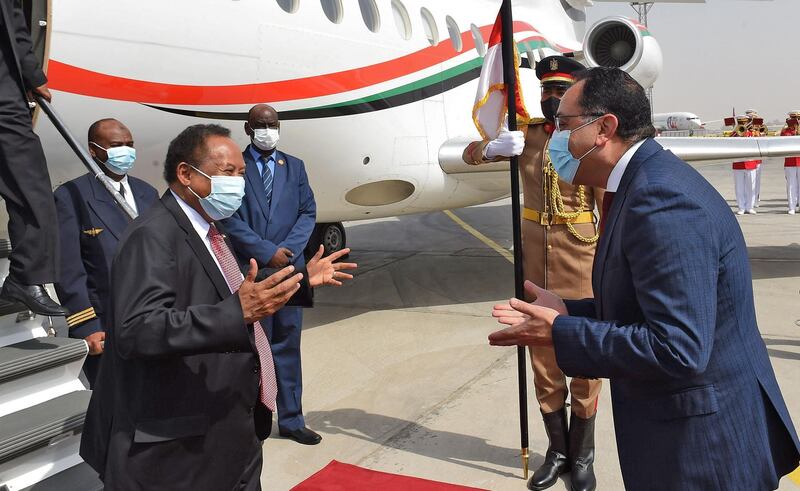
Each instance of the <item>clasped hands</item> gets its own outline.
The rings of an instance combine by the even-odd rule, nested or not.
[[[560,315],[567,315],[566,306],[561,298],[549,291],[540,287],[527,280],[524,285],[527,296],[536,299],[530,303],[514,298],[510,300],[508,304],[501,304],[494,306],[492,314],[500,324],[511,326],[493,333],[488,336],[490,345],[497,346],[553,346],[552,331],[554,320]]]
[[[245,323],[249,324],[268,316],[272,315],[285,305],[300,288],[300,283],[303,278],[301,273],[293,274],[295,270],[294,266],[290,265],[271,275],[262,281],[256,282],[258,267],[255,259],[251,259],[249,271],[238,292]],[[354,277],[350,274],[343,271],[357,269],[357,263],[336,263],[336,261],[350,252],[348,247],[323,258],[324,249],[321,245],[318,251],[308,262],[306,268],[310,287],[327,286],[341,286],[343,280],[348,280]]]

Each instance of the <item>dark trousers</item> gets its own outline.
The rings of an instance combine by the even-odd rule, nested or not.
[[[241,476],[239,486],[237,489],[241,491],[262,491],[260,480],[263,460],[263,452],[260,445],[257,451]]]
[[[278,388],[277,400],[278,426],[283,429],[294,430],[305,426],[302,410],[302,377],[300,347],[300,339],[302,327],[302,308],[296,307],[285,307],[269,318],[267,330],[274,361]]]
[[[102,355],[87,355],[82,368],[85,376],[92,390],[95,388],[96,379],[99,372],[100,363]]]
[[[20,283],[28,285],[56,282],[59,260],[58,233],[55,205],[45,157],[39,138],[33,133],[31,116],[16,79],[16,68],[10,69],[7,56],[1,56],[0,61],[0,194],[4,200],[8,216],[8,231],[13,250],[10,260],[10,276]]]

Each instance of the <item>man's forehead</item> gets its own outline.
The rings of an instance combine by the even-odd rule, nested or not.
[[[97,130],[96,135],[102,138],[114,139],[115,138],[123,138],[130,135],[130,130],[121,123],[117,122],[107,122],[101,124]]]

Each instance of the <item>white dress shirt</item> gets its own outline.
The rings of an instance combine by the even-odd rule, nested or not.
[[[202,240],[221,273],[225,276],[221,266],[211,246],[211,243],[208,234],[210,227],[210,223],[205,220],[202,216],[179,196],[171,190],[170,191],[191,223],[193,227]]]
[[[613,168],[609,176],[605,190],[609,192],[617,192],[624,173],[631,160],[640,147],[645,143],[646,139],[635,144],[628,149]]]
[[[117,190],[120,191],[119,186],[120,184],[124,190],[123,195],[126,201],[131,207],[134,211],[138,213],[138,210],[132,190],[130,186],[129,180],[127,174],[118,183]]]

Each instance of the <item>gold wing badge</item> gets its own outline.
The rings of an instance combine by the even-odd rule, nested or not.
[[[93,229],[83,230],[82,232],[87,235],[93,237],[95,237],[99,235],[104,229],[100,228],[91,228]]]

